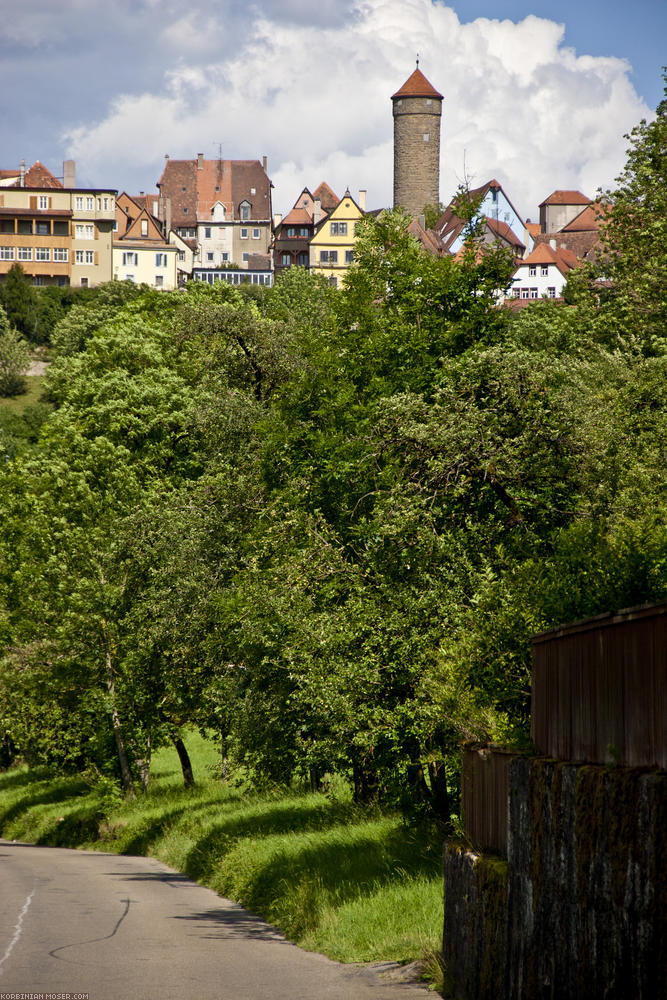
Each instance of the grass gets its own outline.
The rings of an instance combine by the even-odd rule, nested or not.
[[[0,397],[0,408],[4,409],[17,415],[22,415],[26,408],[35,404],[41,401],[41,397],[44,379],[44,375],[34,375],[32,376],[26,376],[26,392],[14,397]]]
[[[89,786],[80,777],[55,778],[45,770],[19,768],[0,774],[0,834],[9,839],[155,857],[268,920],[299,945],[344,962],[392,961],[402,963],[426,961],[436,976],[442,929],[441,836],[430,828],[417,829],[407,826],[399,816],[355,807],[343,786],[330,795],[286,791],[264,795],[220,781],[214,775],[217,759],[216,745],[192,733],[187,740],[197,782],[195,789],[184,789],[176,752],[167,748],[155,756],[150,789],[134,801],[121,800],[110,782]]]

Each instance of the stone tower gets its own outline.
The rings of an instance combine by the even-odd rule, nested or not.
[[[417,64],[417,68],[392,98],[394,125],[394,207],[400,206],[413,217],[420,216],[426,204],[437,204],[439,200],[440,123],[443,97],[429,82],[419,69]]]

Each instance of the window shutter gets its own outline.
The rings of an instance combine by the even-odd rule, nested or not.
[[[32,210],[36,210],[37,208],[37,196],[30,196],[30,209]]]
[[[99,262],[99,256],[98,251],[94,251],[94,262],[95,266],[98,266]]]

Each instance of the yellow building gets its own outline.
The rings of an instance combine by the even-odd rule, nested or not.
[[[116,191],[112,189],[79,189],[74,187],[74,163],[66,160],[64,172],[65,185],[38,161],[28,170],[22,165],[20,171],[0,170],[0,281],[15,262],[19,264],[36,285],[92,286],[111,280],[112,262],[112,241]]]
[[[359,202],[354,200],[348,188],[340,201],[317,227],[310,243],[310,268],[312,272],[321,274],[329,280],[331,284],[337,287],[343,287],[346,272],[354,258],[354,245],[356,237],[356,224],[364,216],[366,207],[366,191],[359,191]]]

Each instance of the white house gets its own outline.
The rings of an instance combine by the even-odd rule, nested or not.
[[[556,243],[553,239],[550,244],[540,244],[525,258],[519,263],[515,272],[509,297],[538,300],[544,297],[553,299],[561,297],[569,273],[577,264],[577,258],[572,251],[551,246]]]

